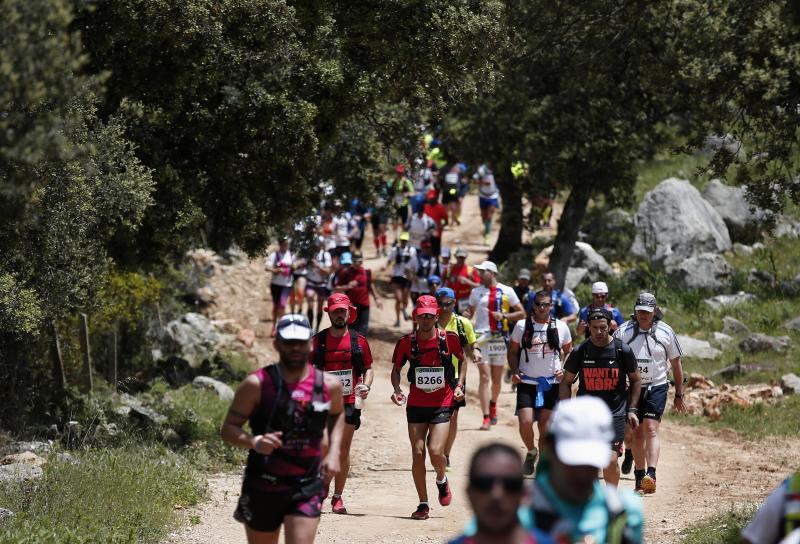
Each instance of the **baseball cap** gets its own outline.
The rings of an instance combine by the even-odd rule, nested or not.
[[[405,166],[402,164],[397,164],[394,169],[396,173],[405,173]]]
[[[637,298],[634,308],[635,311],[642,310],[650,312],[654,312],[657,305],[657,301],[655,296],[653,294],[645,292],[641,292]]]
[[[422,295],[417,299],[416,306],[414,310],[414,315],[418,316],[421,314],[434,315],[438,315],[439,311],[439,307],[436,298],[430,295]]]
[[[530,280],[531,279],[531,275],[530,270],[529,270],[525,268],[521,268],[518,274],[518,278],[521,279],[526,279]]]
[[[572,466],[593,466],[599,469],[607,467],[611,458],[611,445],[614,435],[611,412],[605,402],[593,396],[581,396],[571,399],[563,400],[557,404],[550,421],[549,432],[555,439],[555,448],[558,459],[564,464]]]
[[[610,323],[612,319],[612,316],[610,312],[604,308],[594,308],[588,313],[587,320],[588,322],[599,319],[604,319]]]
[[[335,293],[327,298],[326,306],[322,309],[326,312],[331,312],[338,309],[344,308],[353,309],[354,307],[351,303],[350,299],[346,294],[342,293]]]
[[[441,287],[436,291],[436,295],[437,299],[444,298],[450,298],[455,299],[455,294],[453,289],[448,287]]]
[[[427,247],[428,248],[432,247],[432,244],[430,240],[424,240],[420,243],[420,247],[425,248]]]
[[[311,339],[312,335],[312,330],[308,320],[303,314],[286,314],[278,320],[276,328],[276,335],[279,339],[287,341],[297,340],[302,341],[307,341]]]
[[[409,233],[405,231],[404,231],[400,233],[399,238],[401,240],[408,241],[410,237]]]
[[[343,265],[352,265],[352,254],[349,252],[345,252],[340,255],[340,264]]]
[[[607,294],[609,290],[607,284],[601,281],[593,282],[591,289],[592,294]]]
[[[436,199],[438,198],[438,194],[436,190],[434,189],[432,189],[428,191],[426,195],[426,199]]]
[[[498,273],[497,267],[495,263],[487,260],[478,265],[477,264],[474,268],[482,271],[487,270],[496,274]]]
[[[464,249],[459,247],[459,248],[456,249],[455,254],[456,257],[466,257],[468,256],[468,252]]]
[[[435,284],[440,284],[441,286],[442,281],[440,276],[436,275],[431,275],[427,278],[427,282],[429,286],[431,286]]]
[[[449,247],[445,246],[446,247],[442,247],[440,252],[440,256],[444,258],[449,258],[451,255],[451,251]]]

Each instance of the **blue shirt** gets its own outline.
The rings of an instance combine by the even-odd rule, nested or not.
[[[624,324],[625,319],[621,313],[618,308],[610,306],[609,304],[605,304],[604,309],[611,312],[612,317],[618,326]],[[590,308],[590,304],[581,309],[579,316],[579,321],[587,321]]]
[[[551,315],[556,318],[560,318],[574,314],[578,309],[573,308],[569,298],[562,292],[556,289],[551,292],[551,299],[552,303],[551,310]],[[560,312],[558,311],[560,305]]]

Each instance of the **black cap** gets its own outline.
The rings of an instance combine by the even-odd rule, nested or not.
[[[603,308],[593,308],[589,313],[587,319],[590,322],[594,320],[604,319],[608,322],[610,322],[612,318],[611,313],[607,310]]]

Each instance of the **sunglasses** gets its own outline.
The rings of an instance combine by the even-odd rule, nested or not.
[[[538,303],[540,304],[535,304],[536,307],[540,309],[543,309],[551,307],[553,305],[550,303]]]
[[[492,490],[497,483],[501,484],[505,492],[510,493],[518,493],[522,491],[524,484],[524,479],[521,477],[484,476],[483,476],[472,476],[470,479],[470,488],[476,491],[483,492],[488,492]]]
[[[440,306],[445,307],[449,307],[454,305],[455,303],[455,301],[451,301],[445,302],[440,301],[439,304]]]

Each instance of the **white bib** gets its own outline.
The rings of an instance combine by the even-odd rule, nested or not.
[[[655,362],[651,359],[637,358],[638,370],[641,378],[642,384],[650,384],[654,381],[655,367]]]
[[[431,393],[437,391],[445,386],[445,371],[444,367],[417,367],[415,374],[415,384],[417,388],[427,393]]]
[[[345,370],[329,371],[329,375],[330,374],[334,376],[342,383],[343,387],[342,393],[346,396],[351,394],[353,390],[353,382],[352,369],[343,369]]]
[[[505,342],[501,339],[497,340],[490,340],[487,344],[487,351],[488,355],[493,356],[505,356],[507,352],[507,347]]]

